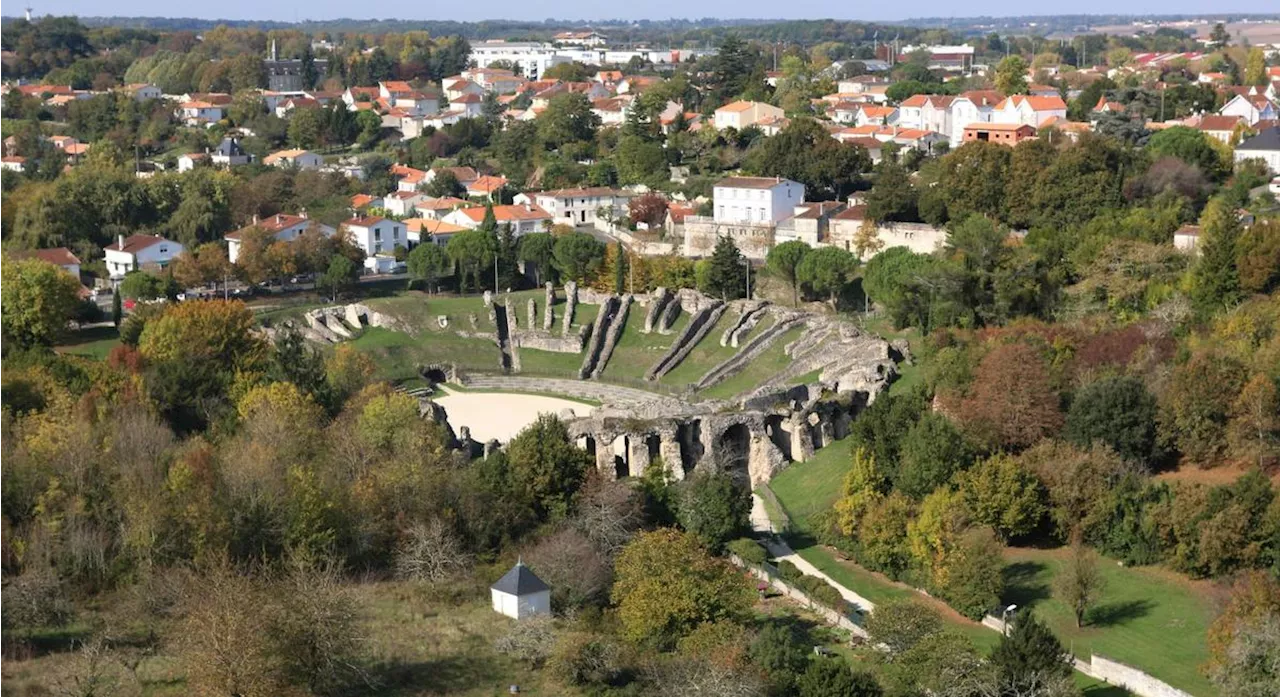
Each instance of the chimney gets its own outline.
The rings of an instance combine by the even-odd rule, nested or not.
[[[299,212],[299,216],[304,219],[307,219],[308,217],[307,209],[305,207],[301,208]]]
[[[125,251],[125,236],[122,234],[118,234],[117,239],[117,245],[119,251]]]
[[[527,201],[523,204],[524,208],[527,212],[531,212],[532,208],[530,203]]]
[[[281,214],[278,213],[275,217],[275,224],[278,224],[277,225],[281,223],[282,218]]]
[[[257,225],[259,222],[259,217],[257,213],[255,213],[252,217],[252,225]]]

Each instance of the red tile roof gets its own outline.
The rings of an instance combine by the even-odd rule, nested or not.
[[[309,221],[304,217],[286,214],[277,214],[260,220],[250,225],[224,235],[225,239],[239,239],[245,233],[256,228],[271,234],[275,234],[281,231]]]
[[[79,265],[80,261],[70,250],[64,247],[57,248],[13,251],[11,255],[14,259],[22,259],[35,258],[58,266]]]
[[[110,245],[105,248],[106,251],[122,251],[131,254],[135,254],[157,244],[167,242],[167,240],[161,237],[142,234],[135,234],[125,238],[123,247],[120,246],[118,242]]]

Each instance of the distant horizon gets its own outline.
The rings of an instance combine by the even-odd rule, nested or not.
[[[62,0],[35,9],[33,20],[48,16],[73,16],[86,19],[178,20],[185,19],[209,22],[270,22],[295,24],[345,21],[360,22],[447,22],[590,23],[615,24],[645,21],[654,22],[680,21],[693,22],[710,19],[726,22],[846,21],[903,23],[945,19],[954,21],[1023,19],[1062,17],[1190,18],[1205,19],[1244,16],[1280,19],[1280,13],[1258,8],[1219,9],[1210,13],[1203,12],[1200,0],[1130,0],[1119,3],[1107,0],[1086,0],[1078,5],[1099,6],[1095,9],[1055,13],[1020,13],[1013,9],[1020,5],[1010,2],[1011,12],[963,16],[919,11],[920,5],[912,15],[897,14],[892,6],[862,8],[858,16],[831,16],[829,4],[820,0],[796,0],[790,3],[794,16],[754,15],[736,0],[713,0],[700,11],[700,16],[661,16],[661,7],[684,8],[684,4],[675,0],[658,0],[645,4],[649,15],[586,16],[598,6],[577,7],[583,0],[562,0],[566,15],[557,17],[533,16],[517,11],[494,17],[470,15],[465,8],[455,8],[445,16],[421,16],[410,12],[404,15],[381,17],[354,17],[343,13],[350,6],[336,5],[333,12],[314,17],[303,16],[300,8],[278,3],[264,5],[233,0],[218,6],[218,12],[207,14],[198,13],[164,14],[148,9],[168,5],[157,0],[122,0],[120,12],[105,14],[101,3],[82,0]],[[227,16],[227,6],[246,5],[241,16]],[[19,19],[25,15],[20,12],[0,12],[3,19]],[[304,5],[311,11],[328,4],[328,0],[320,0]],[[711,10],[720,5],[733,8],[730,12],[718,14]],[[1198,6],[1194,10],[1178,11],[1178,5]],[[1133,4],[1133,8],[1115,9],[1115,4]],[[88,11],[75,9],[82,5],[90,7]],[[761,4],[775,11],[772,4]],[[1245,4],[1264,4],[1245,0]],[[811,5],[815,12],[805,12]]]

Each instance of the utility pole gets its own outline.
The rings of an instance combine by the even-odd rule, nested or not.
[[[751,267],[751,263],[749,259],[744,258],[744,263],[746,267],[746,299],[751,299],[751,287],[750,283]]]

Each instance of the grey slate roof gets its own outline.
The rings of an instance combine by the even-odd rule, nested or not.
[[[1269,151],[1280,150],[1280,127],[1274,127],[1262,131],[1257,135],[1247,139],[1241,142],[1237,145],[1236,150],[1262,150]]]
[[[225,137],[215,150],[214,153],[219,155],[231,157],[237,157],[244,156],[245,152],[236,139],[228,137]]]
[[[501,578],[491,586],[491,589],[517,596],[522,596],[544,591],[550,591],[549,587],[521,562],[517,562],[517,564]]]

